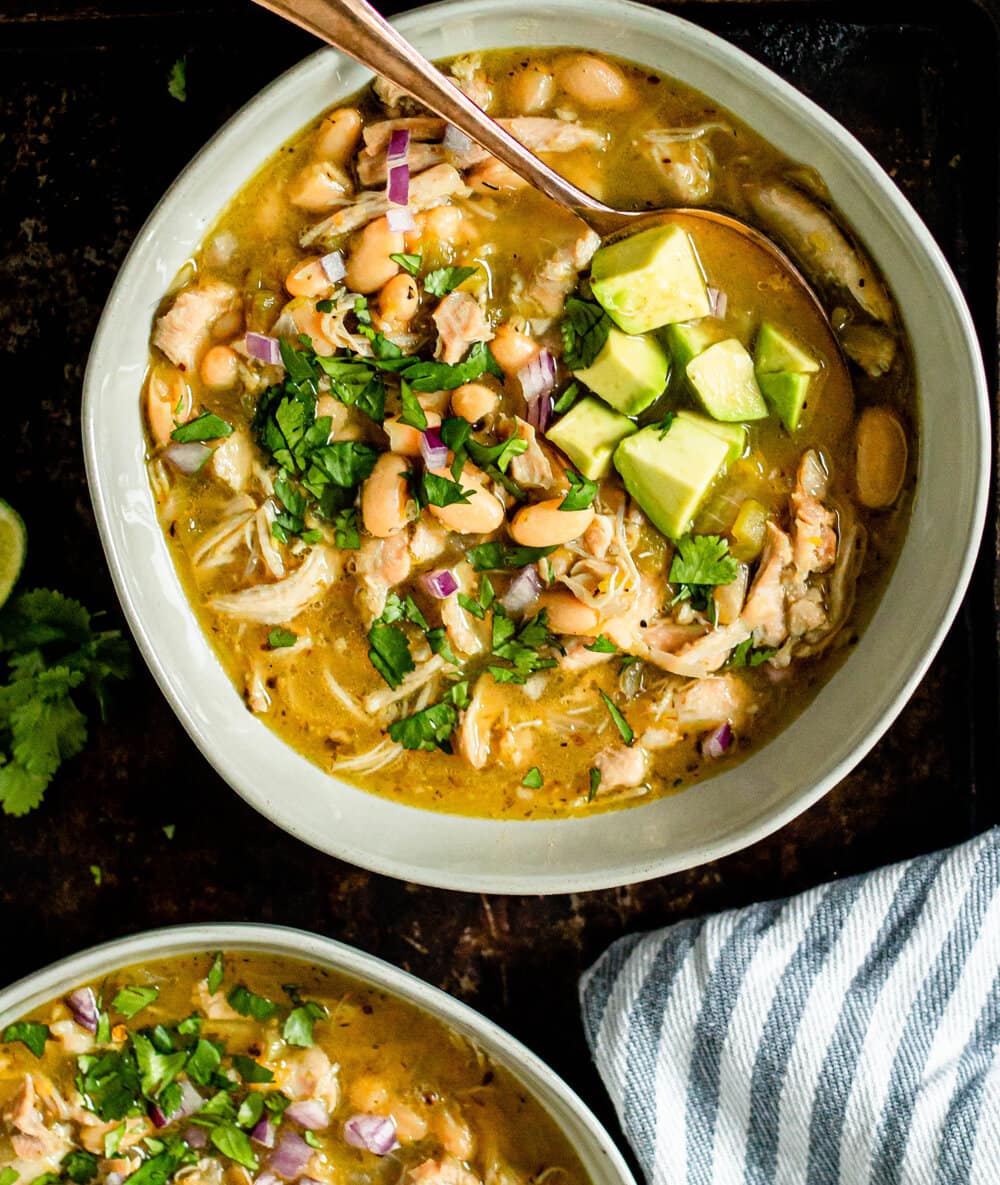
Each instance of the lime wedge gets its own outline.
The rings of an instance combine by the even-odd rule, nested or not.
[[[0,608],[4,605],[13,589],[21,573],[27,549],[27,533],[22,517],[7,503],[0,498]]]

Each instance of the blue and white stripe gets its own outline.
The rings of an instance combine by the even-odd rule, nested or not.
[[[651,1185],[1000,1185],[1000,828],[959,847],[812,890],[789,900],[761,904],[618,941],[580,982],[586,1036],[624,1130]]]

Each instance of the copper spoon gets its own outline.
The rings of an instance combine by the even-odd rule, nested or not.
[[[663,220],[687,219],[709,221],[723,227],[762,250],[793,280],[817,311],[831,338],[830,359],[843,366],[842,357],[825,308],[804,276],[772,240],[740,219],[710,209],[682,207],[635,211],[617,210],[591,197],[554,171],[485,113],[410,44],[365,0],[254,0],[263,7],[296,24],[406,91],[424,106],[460,130],[538,190],[577,217],[603,238],[617,238]]]

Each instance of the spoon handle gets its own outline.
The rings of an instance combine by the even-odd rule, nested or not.
[[[302,27],[417,98],[419,102],[459,129],[547,196],[602,234],[621,226],[627,217],[590,197],[553,171],[478,107],[385,21],[366,0],[256,0],[260,5]]]

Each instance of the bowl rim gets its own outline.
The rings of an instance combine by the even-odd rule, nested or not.
[[[569,1140],[568,1117],[592,1144],[580,1158],[594,1185],[636,1185],[633,1175],[611,1135],[573,1088],[535,1053],[507,1031],[475,1009],[415,975],[351,945],[306,930],[264,923],[238,922],[194,924],[157,928],[102,943],[61,959],[0,989],[0,1027],[79,985],[133,964],[174,956],[215,951],[287,956],[342,972],[406,1001],[481,1045],[524,1085]]]
[[[546,14],[596,9],[619,11],[624,22],[654,22],[705,51],[730,70],[747,73],[829,139],[874,188],[901,223],[928,264],[956,321],[957,335],[974,384],[972,422],[976,443],[974,493],[967,518],[968,528],[949,598],[922,652],[883,709],[844,757],[795,795],[771,805],[751,822],[740,822],[719,835],[662,856],[622,856],[585,871],[504,871],[502,858],[496,870],[467,872],[341,843],[336,834],[314,834],[299,825],[279,800],[243,777],[223,742],[208,735],[190,706],[174,688],[165,657],[156,649],[140,613],[124,562],[116,550],[112,527],[113,489],[103,480],[93,419],[101,385],[96,365],[111,332],[110,313],[130,279],[130,263],[154,231],[175,195],[222,141],[249,127],[254,113],[324,59],[346,60],[336,51],[324,46],[297,63],[257,93],[210,138],[165,191],[134,240],[112,288],[94,340],[85,375],[82,414],[86,468],[101,539],[117,593],[133,635],[161,691],[206,760],[249,805],[285,831],[313,847],[364,868],[407,881],[463,891],[544,894],[597,890],[671,874],[732,854],[772,834],[814,804],[858,764],[894,722],[927,671],[956,616],[972,575],[988,509],[990,469],[989,397],[985,371],[972,318],[951,267],[920,217],[868,150],[851,133],[803,93],[741,49],[681,17],[626,0],[544,0],[540,7]],[[407,11],[392,21],[403,33],[420,32],[428,18],[457,20],[495,6],[491,0],[444,0]],[[474,820],[485,827],[539,828],[552,820]],[[656,801],[622,809],[630,813],[654,806]],[[582,821],[564,818],[558,825],[569,828]],[[464,817],[444,813],[442,819],[456,820]],[[402,807],[406,811],[425,814],[420,808]],[[281,739],[290,756],[299,755]]]

